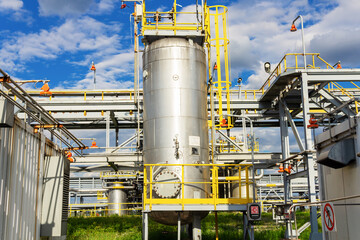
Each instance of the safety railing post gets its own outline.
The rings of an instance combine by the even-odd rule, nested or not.
[[[149,198],[150,202],[149,206],[150,204],[150,210],[152,207],[152,199],[153,201],[152,196],[152,186],[153,180],[152,182],[153,178],[153,167],[154,166],[150,165],[149,180],[150,178],[149,185],[150,196]]]
[[[241,187],[242,189],[241,183],[242,185],[241,176],[241,166],[239,166],[238,169],[238,176],[239,174],[238,178],[239,190],[239,201],[241,201],[242,192]]]
[[[184,194],[185,196],[184,181],[184,171],[185,165],[183,164],[181,165],[182,169],[181,182],[182,189],[180,190],[182,191],[181,198],[182,206],[182,210],[184,210],[184,196],[185,198]]]
[[[246,172],[246,192],[247,200],[248,204],[250,202],[249,197],[249,178],[248,167],[245,168]]]

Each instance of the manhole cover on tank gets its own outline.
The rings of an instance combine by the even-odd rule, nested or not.
[[[154,180],[154,184],[153,189],[156,194],[157,195],[162,198],[172,198],[176,197],[179,193],[181,188],[180,180],[178,176],[172,171],[166,170],[164,170],[155,176]]]

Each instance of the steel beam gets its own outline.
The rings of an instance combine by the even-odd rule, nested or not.
[[[320,89],[318,92],[327,100],[336,107],[338,107],[342,105],[343,103],[344,102],[340,100],[335,96],[329,92],[324,89]],[[348,116],[355,116],[355,113],[347,107],[343,107],[342,109],[341,107],[341,111]]]
[[[281,142],[282,156],[283,160],[289,157],[290,155],[290,147],[288,129],[288,117],[286,113],[286,109],[284,108],[285,104],[283,101],[280,101],[279,108],[279,118],[280,126]],[[290,181],[287,177],[287,172],[283,171],[284,187],[284,202],[286,205],[289,201],[289,189]],[[286,229],[285,232],[285,239],[286,239],[290,238],[291,234],[291,224],[292,224],[290,220],[285,220]],[[283,166],[284,168],[285,170],[285,166]]]
[[[302,81],[301,82],[301,93],[303,109],[304,134],[305,144],[305,150],[313,150],[313,143],[311,135],[311,129],[306,127],[308,123],[310,118],[309,113],[309,102],[308,79],[308,73],[303,72],[301,76]],[[316,197],[315,162],[313,158],[313,153],[305,153],[304,156],[304,160],[307,165],[308,182],[309,196],[309,202],[316,202]],[[310,215],[311,229],[310,240],[314,240],[323,238],[319,232],[318,232],[317,211],[315,206],[310,206]]]
[[[299,147],[300,151],[304,151],[305,149],[298,131],[296,125],[293,120],[289,110],[286,104],[286,102],[282,101],[280,105],[283,107],[283,111],[285,112],[287,119],[290,125],[294,135]],[[289,157],[288,155],[287,157]]]

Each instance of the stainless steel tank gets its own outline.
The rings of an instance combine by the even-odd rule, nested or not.
[[[111,215],[124,215],[126,214],[127,204],[126,205],[127,199],[127,195],[125,191],[115,187],[120,187],[123,185],[117,183],[113,185],[114,188],[109,189],[108,204],[108,214]]]
[[[143,58],[144,120],[143,126],[144,132],[144,163],[149,164],[189,164],[208,163],[208,140],[206,58],[204,48],[190,39],[170,37],[158,40],[146,45]],[[182,176],[181,167],[157,167],[153,169],[153,181],[164,182],[181,182],[182,177],[185,182],[209,182],[209,167],[185,167],[184,176]],[[181,184],[154,184],[152,191],[155,198],[181,198]],[[184,188],[184,198],[204,198],[209,195],[210,184],[186,184]],[[158,222],[171,225],[177,223],[177,212],[152,212],[151,217]],[[182,224],[192,222],[192,213],[184,211],[181,215]]]
[[[232,188],[231,186],[232,192],[232,198],[241,198],[246,199],[248,193],[249,195],[249,201],[251,202],[253,199],[253,192],[252,175],[252,171],[250,170],[241,169],[241,185],[240,187],[238,182],[236,182],[232,183]],[[247,190],[246,179],[246,171],[248,171],[249,187],[249,192],[247,193],[246,188]],[[239,176],[239,172],[238,170],[234,170],[232,174],[232,176],[237,177]],[[241,187],[240,189],[238,188]]]

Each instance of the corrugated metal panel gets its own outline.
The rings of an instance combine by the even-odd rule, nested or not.
[[[11,239],[36,240],[40,238],[40,212],[42,188],[41,189],[42,179],[42,165],[46,148],[44,135],[38,134],[34,134],[33,129],[20,120],[16,119],[13,128],[0,128],[0,239]]]

